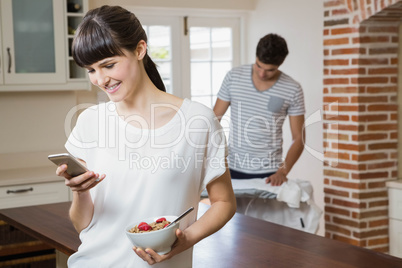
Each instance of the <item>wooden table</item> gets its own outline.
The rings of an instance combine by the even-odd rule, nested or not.
[[[194,267],[270,267],[277,268],[302,267],[315,268],[329,267],[340,268],[365,267],[383,268],[390,267],[402,268],[402,259],[315,235],[245,216],[237,213],[221,230],[198,243],[194,248]],[[80,243],[78,236],[68,218],[68,210],[71,202],[0,210],[0,218],[22,231],[47,243],[66,255],[70,255],[76,251]],[[199,216],[208,209],[207,205],[200,203]]]

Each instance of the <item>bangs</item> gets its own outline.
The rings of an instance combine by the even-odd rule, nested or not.
[[[76,63],[81,67],[89,66],[103,59],[115,56],[120,56],[124,55],[123,51],[119,47],[114,40],[115,40],[107,29],[99,24],[92,20],[88,20],[78,29],[72,45],[72,56]]]

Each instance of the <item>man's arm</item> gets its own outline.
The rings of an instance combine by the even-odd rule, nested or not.
[[[290,125],[292,137],[292,143],[290,147],[284,162],[282,166],[278,170],[276,173],[266,179],[266,183],[270,182],[272,186],[280,186],[283,182],[287,181],[287,175],[302,153],[304,148],[305,133],[305,129],[303,128],[304,122],[304,115],[300,115],[298,116],[289,116]]]
[[[213,109],[213,110],[219,121],[220,121],[230,105],[230,102],[221,100],[222,99],[217,98],[215,105]]]

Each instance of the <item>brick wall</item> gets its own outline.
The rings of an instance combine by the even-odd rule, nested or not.
[[[325,235],[330,238],[382,252],[389,252],[388,221],[388,201],[386,181],[397,178],[397,96],[399,24],[402,17],[402,0],[324,0],[324,7],[324,93],[324,164],[325,220]]]

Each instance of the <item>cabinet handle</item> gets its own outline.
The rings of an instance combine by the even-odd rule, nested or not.
[[[8,55],[9,59],[8,69],[8,73],[11,73],[11,69],[12,61],[11,55],[10,48],[7,48]]]
[[[31,188],[26,189],[12,190],[7,190],[7,194],[16,194],[23,193],[27,192],[32,191],[34,190],[32,186]]]

